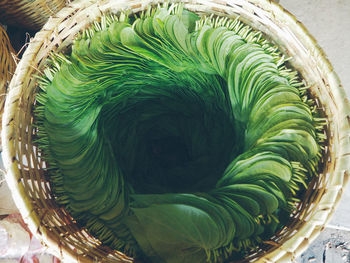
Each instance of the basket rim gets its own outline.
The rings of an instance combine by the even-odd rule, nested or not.
[[[6,172],[6,179],[12,194],[13,198],[25,221],[34,235],[48,246],[53,254],[69,262],[85,262],[86,259],[78,257],[73,250],[61,246],[55,242],[50,233],[40,224],[40,220],[37,216],[21,182],[21,178],[16,157],[17,152],[13,137],[15,124],[14,119],[18,111],[18,101],[25,87],[22,83],[24,78],[30,78],[27,69],[33,59],[40,50],[43,34],[49,35],[53,33],[57,25],[53,16],[44,27],[45,31],[40,31],[31,42],[18,66],[9,86],[9,91],[6,99],[2,125],[3,125],[2,135],[3,152],[2,156]],[[284,260],[291,260],[302,253],[307,247],[309,243],[313,241],[327,224],[340,200],[343,191],[342,189],[348,183],[349,167],[346,162],[345,156],[350,154],[350,143],[341,147],[337,155],[335,175],[328,183],[329,189],[322,197],[318,207],[308,221],[304,223],[297,233],[279,247],[272,249],[256,262],[274,262]],[[249,8],[253,5],[271,13],[276,20],[278,18],[287,23],[289,27],[293,26],[297,32],[304,37],[299,40],[313,47],[314,54],[318,55],[318,63],[326,75],[331,89],[336,91],[335,97],[342,116],[350,122],[350,105],[340,81],[327,57],[317,43],[315,39],[299,21],[289,12],[276,2],[269,0],[185,0],[184,3],[192,3],[200,5],[211,4],[225,5],[231,2],[239,2],[243,8]],[[76,0],[61,10],[55,17],[65,16],[72,8],[78,10],[89,7],[94,7],[97,11],[92,15],[96,17],[101,15],[103,4],[119,4],[118,10],[128,7],[137,9],[142,6],[132,4],[139,1],[124,1],[110,0],[98,1],[92,0],[88,1]],[[339,138],[350,138],[350,131],[348,126],[339,131]],[[142,4],[155,4],[165,2],[161,0],[145,0]],[[180,2],[177,0],[169,2]],[[326,208],[326,216],[324,213]]]

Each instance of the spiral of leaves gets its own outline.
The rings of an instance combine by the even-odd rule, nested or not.
[[[108,15],[78,37],[72,46],[71,55],[52,54],[51,64],[40,79],[41,92],[37,95],[36,122],[38,129],[38,144],[50,168],[49,173],[57,200],[66,207],[77,220],[105,244],[136,257],[144,257],[153,262],[218,262],[240,255],[274,233],[285,221],[297,197],[297,193],[311,175],[315,174],[320,155],[322,138],[319,134],[322,124],[295,73],[286,68],[284,57],[258,33],[236,20],[216,17],[200,17],[177,4],[150,9],[131,18],[125,12],[118,16]]]

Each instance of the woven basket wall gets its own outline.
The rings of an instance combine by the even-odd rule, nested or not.
[[[46,22],[49,17],[56,13],[66,4],[67,0],[0,0],[0,21],[5,24],[21,27],[28,29],[37,30],[41,28]]]
[[[0,25],[0,120],[2,120],[2,117],[5,99],[6,91],[8,83],[11,79],[14,73],[16,65],[15,62],[15,52],[11,44],[8,36],[6,32],[6,31],[2,25]],[[0,132],[1,130],[1,122],[0,124]]]
[[[61,51],[69,47],[77,33],[89,26],[91,22],[98,19],[104,13],[129,9],[131,14],[146,9],[149,4],[158,4],[160,0],[135,1],[105,0],[97,2],[84,0],[79,0],[70,4],[51,18],[30,44],[18,66],[10,85],[10,89],[6,102],[3,123],[4,128],[2,133],[4,162],[7,170],[6,178],[16,203],[32,232],[47,244],[57,256],[68,262],[127,262],[131,260],[119,252],[110,250],[88,234],[86,230],[80,228],[64,209],[57,206],[53,199],[45,169],[46,165],[41,159],[32,141],[35,136],[35,130],[32,125],[32,111],[36,89],[34,74],[39,74],[51,50]],[[265,33],[270,40],[276,43],[287,57],[291,57],[290,65],[299,71],[306,83],[310,87],[311,94],[326,114],[328,121],[327,131],[328,141],[325,159],[319,177],[313,179],[303,201],[292,216],[291,223],[262,247],[260,251],[247,257],[246,261],[269,262],[291,262],[297,255],[301,254],[317,236],[329,220],[341,196],[349,177],[350,151],[350,107],[344,91],[332,67],[315,41],[295,18],[277,4],[268,0],[184,0],[184,7],[194,12],[219,15],[234,18],[239,16],[242,21]]]

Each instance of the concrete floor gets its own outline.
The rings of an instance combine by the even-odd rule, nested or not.
[[[349,98],[350,96],[350,0],[279,0],[280,4],[296,16],[306,27],[317,40],[320,46],[324,49],[340,78]],[[310,262],[335,263],[350,262],[350,184],[349,184],[341,201],[328,227],[299,259],[296,262],[303,263]]]

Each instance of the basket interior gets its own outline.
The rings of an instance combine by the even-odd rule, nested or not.
[[[81,262],[101,261],[102,257],[104,262],[131,262],[130,258],[117,251],[113,251],[89,235],[64,209],[56,204],[52,194],[46,171],[46,163],[40,158],[40,153],[35,145],[36,129],[33,125],[33,108],[37,86],[35,75],[40,75],[40,71],[45,65],[45,61],[51,50],[62,51],[68,49],[77,33],[88,27],[91,22],[98,19],[104,13],[112,12],[116,13],[124,9],[130,9],[130,14],[143,10],[150,4],[155,4],[161,1],[129,1],[121,3],[111,0],[98,5],[87,1],[75,1],[50,20],[36,36],[25,53],[10,87],[11,91],[8,97],[4,122],[8,125],[2,140],[6,137],[8,150],[7,154],[9,171],[8,180],[17,205],[32,231],[41,237],[57,256]],[[348,172],[345,168],[348,156],[350,140],[349,133],[350,119],[346,105],[344,92],[340,87],[331,67],[323,59],[323,55],[312,39],[308,37],[301,26],[293,27],[296,21],[279,6],[269,1],[255,0],[245,1],[241,0],[231,1],[193,1],[187,0],[184,7],[194,12],[206,14],[213,14],[234,18],[239,16],[243,22],[264,33],[266,37],[279,46],[281,51],[288,57],[290,66],[297,70],[310,88],[310,94],[316,101],[318,106],[324,113],[328,120],[327,133],[327,144],[323,161],[320,168],[320,175],[312,180],[303,200],[291,216],[290,224],[261,246],[260,250],[250,255],[246,260],[266,259],[273,260],[285,258],[292,258],[303,251],[325,225],[341,195],[343,187],[348,178]]]

